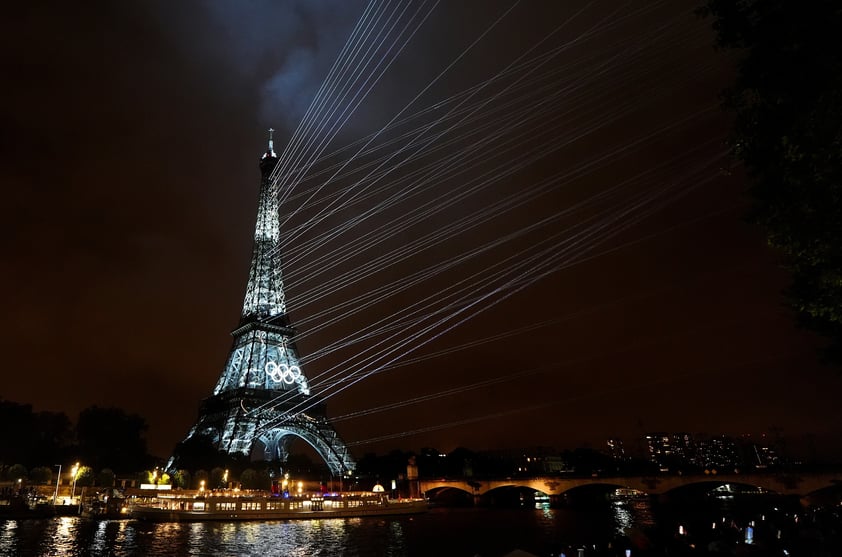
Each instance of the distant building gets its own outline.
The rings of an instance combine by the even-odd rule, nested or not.
[[[536,476],[550,474],[556,474],[571,471],[567,462],[556,449],[548,447],[532,447],[523,449],[509,449],[484,451],[480,454],[486,462],[495,461],[505,467],[501,470],[506,474],[525,476]]]
[[[669,433],[659,432],[646,434],[644,438],[647,446],[649,460],[658,466],[660,471],[668,471],[672,468],[693,464],[695,449],[692,437],[689,433]]]
[[[736,438],[724,435],[694,437],[687,433],[658,432],[646,434],[644,438],[648,451],[648,459],[663,472],[695,469],[713,472],[731,472],[744,468],[766,469],[781,465],[781,457],[777,445],[765,435],[755,438],[748,434]]]
[[[711,471],[732,471],[742,466],[743,461],[739,447],[736,441],[732,438],[724,435],[720,435],[712,438],[696,441],[696,464],[703,469]]]
[[[775,467],[781,464],[781,458],[779,452],[771,441],[763,434],[758,441],[750,445],[749,450],[751,464],[756,468],[762,469]]]
[[[617,438],[610,438],[606,440],[606,442],[608,455],[615,461],[624,461],[627,459],[624,448],[622,440]]]
[[[782,458],[780,447],[782,442],[780,438],[772,439],[765,434],[758,436],[753,436],[750,434],[745,434],[740,437],[740,444],[742,452],[742,461],[745,466],[760,469],[774,468],[782,465]]]

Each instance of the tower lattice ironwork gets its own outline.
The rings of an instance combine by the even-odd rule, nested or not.
[[[231,455],[244,455],[256,460],[286,460],[290,444],[297,437],[311,445],[323,459],[333,474],[341,475],[354,469],[354,463],[345,445],[327,418],[324,403],[311,394],[294,339],[296,332],[287,318],[282,276],[278,190],[272,172],[278,162],[270,129],[268,149],[260,161],[261,183],[252,259],[241,318],[237,328],[232,332],[233,344],[230,354],[211,396],[202,402],[197,422],[189,432],[184,443],[197,436],[203,436],[211,440],[218,450]],[[178,448],[169,466],[178,462]]]

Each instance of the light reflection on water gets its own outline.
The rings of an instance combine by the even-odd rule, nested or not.
[[[102,522],[106,527],[131,531],[134,535],[111,536],[116,545],[111,548],[128,555],[140,554],[161,555],[257,555],[261,556],[284,555],[296,556],[365,555],[406,555],[405,538],[402,522],[385,519],[329,519],[319,520],[252,522],[214,522],[150,524],[132,521]],[[100,549],[100,545],[94,543],[89,549],[94,552]]]
[[[393,556],[391,555],[397,556],[402,554],[399,552],[405,548],[405,539],[402,525],[398,522],[393,522],[389,524],[390,531],[390,537],[394,542],[394,546],[389,548],[391,550],[386,555]]]
[[[106,533],[107,523],[104,521],[98,523],[91,544],[91,553],[100,555],[106,553],[107,549]]]
[[[251,522],[146,523],[132,520],[98,521],[75,517],[13,521],[0,521],[0,556],[120,556],[151,555],[156,556],[207,555],[272,557],[277,556],[307,557],[314,556],[340,556],[355,557],[382,556],[399,557],[417,555],[494,555],[487,550],[498,543],[485,531],[482,535],[485,545],[477,545],[471,541],[473,522],[479,515],[473,512],[458,512],[449,517],[447,510],[438,509],[420,517],[414,517]],[[507,532],[507,511],[481,513],[481,522],[488,525],[490,517],[499,517],[498,524],[490,525],[491,531]],[[546,513],[544,529],[552,531],[553,510]],[[452,539],[463,538],[455,547],[466,546],[464,550],[451,548]],[[521,516],[533,522],[531,515],[520,512]]]
[[[75,525],[80,519],[72,517],[59,517],[50,521],[52,528],[46,529],[52,534],[47,536],[46,545],[52,547],[48,555],[69,555],[73,553],[75,549]],[[28,521],[19,521],[19,533],[26,533],[26,528],[28,525]]]
[[[12,547],[14,541],[17,522],[9,520],[5,522],[0,530],[0,549],[8,547]]]
[[[632,511],[623,504],[618,502],[613,507],[615,519],[617,524],[616,531],[617,534],[623,534],[628,529],[632,527],[634,523]]]
[[[26,556],[158,556],[205,555],[269,557],[278,556],[409,557],[434,555],[444,557],[499,557],[517,548],[543,556],[574,543],[598,543],[612,539],[626,527],[643,525],[652,518],[646,502],[631,500],[599,510],[554,509],[545,504],[538,509],[491,509],[487,508],[433,509],[426,514],[409,517],[338,519],[254,522],[147,523],[133,520],[97,521],[76,517],[0,522],[0,557]]]

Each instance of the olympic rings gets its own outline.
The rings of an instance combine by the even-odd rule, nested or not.
[[[273,361],[269,361],[265,366],[265,373],[275,382],[283,382],[289,385],[292,385],[302,377],[301,371],[299,366],[289,366],[283,363],[279,364]]]

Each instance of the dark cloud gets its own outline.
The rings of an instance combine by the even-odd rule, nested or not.
[[[176,51],[208,74],[204,84],[213,89],[225,89],[231,87],[247,87],[249,94],[257,96],[254,108],[261,122],[272,122],[276,128],[285,127],[291,132],[301,119],[365,5],[359,1],[321,0],[317,1],[291,0],[276,1],[256,0],[241,2],[230,0],[217,0],[210,2],[156,4],[150,13]]]

